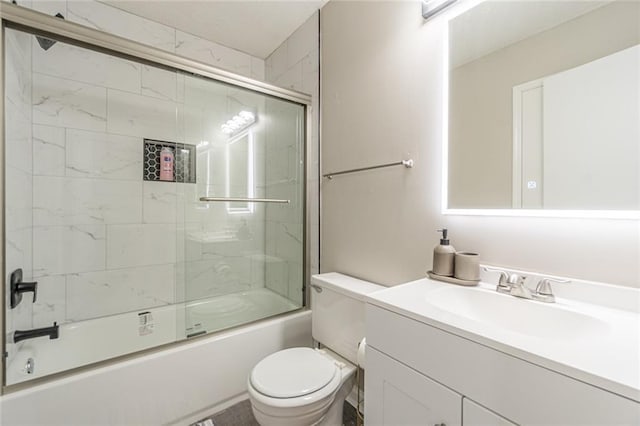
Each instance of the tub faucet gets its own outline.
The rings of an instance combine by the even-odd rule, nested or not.
[[[52,325],[54,326],[35,329],[27,330],[18,330],[14,331],[13,338],[14,343],[18,343],[20,341],[44,336],[48,336],[50,340],[51,339],[57,339],[59,336],[59,327],[55,321]]]

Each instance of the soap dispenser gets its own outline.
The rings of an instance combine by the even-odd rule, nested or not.
[[[454,247],[449,244],[449,240],[447,237],[448,229],[442,229],[437,231],[442,233],[442,237],[440,240],[440,244],[434,248],[433,265],[433,273],[442,276],[454,276],[454,267],[455,251]]]

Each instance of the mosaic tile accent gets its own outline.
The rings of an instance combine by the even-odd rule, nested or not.
[[[196,183],[196,164],[195,157],[197,148],[193,145],[163,141],[148,139],[144,139],[144,145],[143,178],[147,181],[160,181],[160,153],[163,147],[167,147],[172,149],[174,153],[174,177],[173,182],[190,183]]]

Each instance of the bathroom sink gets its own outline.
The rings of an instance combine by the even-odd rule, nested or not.
[[[584,336],[592,336],[606,332],[608,326],[604,321],[580,312],[570,310],[557,304],[551,304],[518,298],[482,288],[446,287],[429,292],[426,296],[426,302],[435,307],[448,313],[520,334],[547,339],[575,339]]]
[[[556,304],[519,298],[496,292],[496,283],[481,282],[475,287],[464,287],[425,278],[375,292],[366,297],[373,316],[381,309],[415,321],[407,324],[423,324],[517,358],[624,396],[640,402],[640,292],[635,289],[577,280],[566,286],[556,286]],[[376,340],[367,338],[369,345],[376,347]]]

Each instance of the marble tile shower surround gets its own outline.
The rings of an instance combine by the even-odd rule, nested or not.
[[[14,188],[22,195],[32,192],[32,196],[15,198],[34,201],[30,204],[14,204],[15,217],[23,217],[18,210],[31,211],[33,223],[22,223],[14,238],[25,242],[20,251],[29,254],[16,259],[15,265],[33,264],[33,275],[40,283],[37,304],[21,304],[23,323],[24,328],[50,325],[53,321],[74,321],[210,295],[228,293],[255,286],[265,286],[265,270],[275,263],[282,295],[299,292],[303,272],[286,273],[286,264],[299,256],[302,239],[301,223],[283,217],[270,224],[279,229],[274,256],[264,256],[265,238],[274,232],[257,233],[251,242],[241,241],[223,248],[184,237],[226,220],[226,227],[236,229],[243,223],[239,217],[228,217],[224,211],[205,211],[195,201],[196,185],[142,182],[142,137],[183,141],[194,144],[202,141],[202,133],[194,133],[185,96],[184,77],[164,70],[61,43],[44,52],[32,36],[24,36],[17,52],[23,53],[23,71],[15,74],[30,77],[30,82],[15,85],[26,88],[13,96],[26,123],[27,134],[21,136],[20,150],[11,155],[13,165],[25,164],[26,170],[7,166],[7,173],[17,175],[8,181],[21,182],[24,188]],[[217,66],[253,78],[265,80],[265,61],[93,1],[60,1],[54,0],[21,4],[49,14],[63,13],[66,19]],[[256,229],[266,211],[261,206],[249,228]],[[278,167],[290,169],[291,154]],[[284,183],[276,192],[291,191]],[[269,183],[259,183],[263,192]],[[266,161],[266,153],[256,153]]]
[[[31,38],[26,35],[7,31],[5,38],[6,57],[5,62],[5,112],[5,155],[15,160],[5,166],[5,180],[17,183],[11,187],[7,186],[5,193],[5,200],[7,207],[5,211],[5,234],[6,242],[5,261],[6,271],[12,271],[21,267],[26,277],[32,276],[33,243],[32,200],[33,196],[32,183],[33,166],[31,141],[32,137],[31,120]],[[18,329],[28,329],[33,326],[33,304],[23,303],[15,308],[11,315],[6,315],[5,326],[7,330]],[[12,357],[22,343],[7,347],[8,356]],[[9,306],[9,292],[5,292],[5,306]]]
[[[312,129],[318,129],[319,117],[319,12],[312,16],[266,59],[265,68],[266,80],[272,84],[312,94]],[[267,253],[275,253],[275,257],[267,259],[266,276],[267,287],[293,300],[300,296],[300,284],[303,279],[301,267],[289,267],[289,265],[297,265],[301,260],[294,251],[302,244],[303,225],[298,218],[287,215],[288,211],[280,206],[269,206],[267,210]],[[268,196],[279,198],[279,194],[291,192],[293,183],[290,179],[296,175],[296,168],[300,160],[293,149],[291,139],[274,137],[269,140],[268,163],[278,165],[267,170]],[[311,231],[308,236],[310,248],[310,267],[311,274],[319,273],[319,236],[317,232],[319,228],[319,154],[318,150],[319,142],[318,131],[313,131],[309,145],[310,159],[307,165],[307,187],[310,202],[307,207],[311,213],[309,217]],[[298,197],[302,200],[302,194],[298,193]]]

